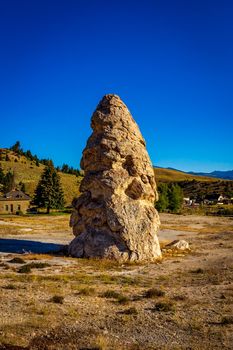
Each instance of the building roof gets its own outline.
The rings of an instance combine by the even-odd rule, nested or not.
[[[0,201],[9,201],[14,200],[12,201],[16,200],[18,201],[21,200],[31,200],[31,198],[23,192],[19,190],[13,190],[5,194],[1,197],[0,196]]]

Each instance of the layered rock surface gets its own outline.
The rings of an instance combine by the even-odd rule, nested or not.
[[[70,221],[75,237],[69,246],[69,254],[75,257],[97,257],[121,260],[153,260],[161,256],[160,248],[157,236],[157,230],[160,222],[158,214],[154,207],[154,203],[157,197],[156,186],[153,169],[145,146],[145,142],[136,123],[125,105],[117,95],[106,95],[102,99],[92,117],[91,124],[93,131],[83,152],[81,167],[85,174],[80,186],[81,196],[73,202],[74,209]]]

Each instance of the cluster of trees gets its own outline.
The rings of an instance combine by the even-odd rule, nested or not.
[[[15,180],[14,173],[10,171],[8,171],[5,175],[3,171],[0,164],[0,190],[4,193],[6,193],[10,191],[14,188],[15,184]]]
[[[17,142],[9,149],[12,151],[16,154],[20,156],[25,156],[28,160],[33,161],[35,162],[38,167],[40,162],[40,161],[37,155],[33,155],[30,150],[24,151],[22,147],[21,146],[19,141],[15,141]]]
[[[80,176],[80,170],[78,169],[76,169],[67,165],[68,164],[63,164],[62,167],[57,166],[59,167],[55,168],[58,170],[57,171],[63,172],[61,173],[71,174],[77,176],[77,177]]]
[[[52,161],[50,161],[44,170],[39,181],[34,195],[33,204],[40,208],[46,208],[49,215],[51,209],[62,209],[64,206],[64,196],[59,176],[54,166]]]
[[[40,163],[46,166],[49,166],[52,161],[49,159],[40,159],[36,156],[38,155],[33,155],[30,150],[24,151],[22,147],[21,146],[19,141],[18,141],[9,149],[18,155],[25,156],[28,160],[33,161],[35,162],[38,167]],[[58,171],[68,174],[76,175],[77,177],[80,176],[80,170],[69,166],[67,164],[63,164],[60,168],[59,166],[55,169]],[[10,160],[8,155],[6,155],[6,160]]]
[[[48,213],[50,213],[50,209],[60,209],[64,208],[64,195],[61,183],[60,178],[54,166],[52,161],[49,161],[42,174],[35,191],[34,196],[32,203],[40,208],[46,208]],[[5,175],[0,165],[0,190],[4,193],[10,192],[15,186],[15,180],[14,173],[9,171]],[[17,187],[25,193],[25,186],[23,182],[20,182]]]
[[[0,163],[0,191],[4,193],[8,193],[9,192],[16,187],[15,179],[15,175],[14,172],[10,171],[8,171],[5,175]],[[24,192],[26,191],[25,186],[25,185],[21,180],[17,186],[17,188]]]
[[[183,192],[181,188],[178,184],[170,183],[169,184],[165,183],[160,183],[158,186],[159,199],[156,203],[155,208],[160,212],[167,211],[175,213],[179,211],[181,209],[183,201]]]

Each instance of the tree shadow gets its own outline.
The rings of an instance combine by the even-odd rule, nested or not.
[[[20,254],[27,253],[44,254],[46,253],[55,254],[65,250],[66,245],[53,243],[35,241],[18,239],[8,239],[0,238],[0,253],[16,253]]]

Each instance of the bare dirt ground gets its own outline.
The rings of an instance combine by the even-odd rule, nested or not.
[[[114,262],[71,258],[55,252],[72,239],[72,235],[68,225],[69,216],[0,217],[0,349],[56,350],[69,349],[126,349],[130,350],[149,349],[233,349],[233,343],[233,218],[186,216],[163,214],[161,218],[162,227],[159,236],[162,246],[176,238],[187,240],[190,244],[191,252],[182,252],[165,250],[161,262],[150,264],[130,264],[118,265]]]

